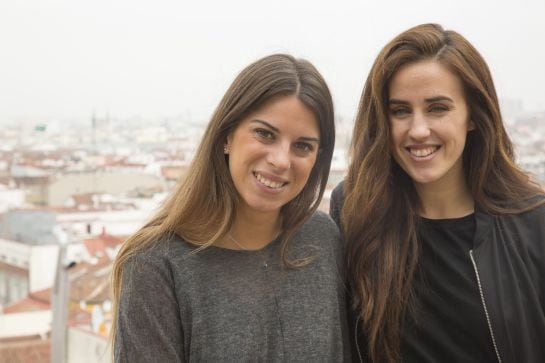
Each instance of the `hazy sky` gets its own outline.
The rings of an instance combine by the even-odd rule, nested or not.
[[[401,31],[422,22],[437,22],[464,35],[479,49],[491,67],[500,98],[521,99],[526,110],[545,110],[545,0],[489,0],[427,1],[421,0],[365,1],[277,0],[273,1],[211,0],[1,0],[0,8],[0,121],[41,121],[89,119],[93,113],[121,118],[136,116],[157,118],[181,115],[194,120],[206,120],[237,73],[251,61],[273,52],[286,52],[309,59],[322,73],[330,85],[338,114],[349,119],[353,118],[364,80],[377,53],[384,44]]]

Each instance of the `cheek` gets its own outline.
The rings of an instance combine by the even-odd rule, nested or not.
[[[402,133],[399,129],[395,128],[393,128],[389,131],[391,132],[389,149],[392,156],[397,157],[398,154],[399,156],[400,151],[399,149],[403,143]]]
[[[399,125],[396,126],[391,124],[390,130],[390,134],[391,144],[395,146],[399,144],[402,140],[404,132],[403,128]]]
[[[403,155],[404,149],[400,146],[399,142],[395,140],[392,137],[392,141],[389,147],[390,162],[397,164],[397,166],[404,170],[405,170],[405,164]]]
[[[317,158],[315,157],[303,160],[296,164],[296,171],[298,175],[306,180],[310,175],[316,163]]]
[[[463,148],[467,140],[467,133],[468,131],[466,125],[462,124],[456,127],[452,127],[448,129],[445,129],[442,134],[445,141],[451,139],[456,148]]]

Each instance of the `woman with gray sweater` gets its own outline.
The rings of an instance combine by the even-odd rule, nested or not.
[[[214,113],[188,172],[154,218],[124,243],[113,267],[114,321],[112,332],[115,362],[258,361],[349,361],[347,342],[341,243],[337,227],[327,215],[316,211],[325,188],[334,146],[333,104],[327,85],[319,73],[309,62],[286,55],[272,55],[252,63],[237,76]]]

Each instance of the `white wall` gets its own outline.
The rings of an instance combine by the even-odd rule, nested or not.
[[[166,188],[166,183],[160,177],[139,172],[128,173],[126,172],[113,172],[82,173],[74,174],[67,174],[57,177],[49,186],[48,201],[48,205],[55,206],[62,206],[68,198],[75,194],[93,192],[104,192],[110,194],[118,194],[123,193],[138,187],[146,188],[149,187],[155,187]]]
[[[139,229],[151,216],[155,210],[151,208],[147,209],[126,210],[116,211],[99,211],[85,212],[59,213],[57,216],[57,223],[63,227],[63,229],[74,235],[83,236],[87,235],[87,226],[90,225],[90,235],[99,235],[103,230],[110,235],[125,236],[131,235]]]
[[[55,245],[46,245],[44,246],[32,246],[30,253],[30,281],[29,292],[33,292],[48,288],[54,285],[59,250],[59,246]]]
[[[0,314],[0,339],[38,335],[45,337],[51,328],[52,316],[52,310],[43,310],[41,311],[36,311],[20,313]]]
[[[82,329],[74,327],[70,327],[68,330],[67,339],[67,363],[102,363],[111,362],[111,350],[107,338]]]
[[[31,246],[18,242],[2,239],[0,239],[0,262],[10,265],[25,269],[28,269],[30,261],[29,258],[30,254]]]
[[[10,208],[15,208],[23,206],[25,202],[25,194],[24,190],[18,189],[8,189],[0,185],[0,213],[4,212]]]

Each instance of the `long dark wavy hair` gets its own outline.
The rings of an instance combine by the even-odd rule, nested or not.
[[[353,290],[353,307],[358,312],[367,341],[366,354],[372,362],[395,362],[400,360],[400,333],[403,320],[413,300],[412,283],[418,263],[418,242],[416,229],[421,205],[412,180],[400,167],[393,158],[388,108],[389,84],[396,72],[405,65],[423,60],[434,60],[446,67],[462,81],[470,117],[476,128],[468,133],[463,157],[465,177],[476,204],[490,214],[519,213],[544,202],[529,202],[544,191],[515,164],[513,146],[505,130],[491,73],[482,56],[465,38],[455,31],[445,30],[438,24],[423,24],[403,32],[387,44],[378,55],[367,78],[361,98],[354,128],[350,156],[350,165],[344,188],[345,201],[341,214],[343,232],[347,242],[347,264]]]

